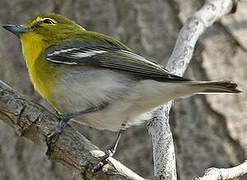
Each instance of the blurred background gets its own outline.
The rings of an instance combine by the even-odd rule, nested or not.
[[[188,0],[184,1],[176,0],[103,0],[35,0],[0,0],[0,24],[22,24],[35,15],[52,12],[61,14],[76,21],[88,30],[100,32],[117,38],[139,54],[165,65],[173,49],[178,33],[186,19],[194,13],[205,2],[201,0]],[[184,180],[190,179],[194,176],[201,176],[207,167],[229,167],[238,164],[246,159],[247,147],[247,97],[244,93],[240,95],[214,95],[206,96],[200,95],[175,101],[171,114],[170,120],[176,149],[177,169],[179,179]],[[193,58],[185,76],[192,79],[205,80],[232,80],[238,83],[243,92],[247,89],[247,10],[247,3],[240,2],[236,13],[227,16],[217,22],[202,35],[196,46]],[[45,155],[45,151],[28,140],[17,136],[12,129],[0,121],[0,180],[55,180],[72,179],[71,171],[57,163],[49,161]],[[22,56],[20,43],[14,35],[0,28],[0,79],[23,94],[29,99],[42,105],[52,110],[48,103],[36,93],[29,79],[27,70]],[[115,158],[142,176],[148,178],[153,176],[152,148],[151,141],[145,125],[128,129],[121,140]],[[79,130],[95,144],[104,150],[110,145],[115,137],[114,133],[91,129],[73,124],[75,128]],[[246,175],[241,179],[247,179]]]

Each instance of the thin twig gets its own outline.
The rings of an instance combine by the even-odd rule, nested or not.
[[[241,164],[237,166],[230,168],[210,168],[206,170],[204,176],[200,177],[196,177],[195,180],[225,180],[230,179],[237,178],[241,176],[242,176],[247,173],[247,161],[246,161]]]
[[[183,75],[190,61],[193,54],[195,45],[199,37],[206,29],[223,16],[231,12],[234,3],[232,2],[235,0],[211,0],[203,5],[203,7],[197,11],[194,15],[187,20],[180,32],[174,49],[166,67],[169,71],[177,75]],[[150,135],[152,139],[153,147],[154,171],[154,176],[159,179],[177,180],[176,169],[176,164],[174,148],[173,140],[172,135],[169,124],[169,113],[172,103],[172,101],[163,106],[156,110],[153,114],[153,118],[148,122],[147,127]]]

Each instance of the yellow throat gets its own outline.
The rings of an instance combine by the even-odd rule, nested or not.
[[[55,85],[57,81],[58,68],[57,70],[56,65],[48,61],[42,57],[43,50],[47,48],[48,45],[43,42],[41,36],[37,34],[30,32],[29,33],[25,33],[20,35],[20,37],[22,45],[22,49],[24,58],[25,58],[29,73],[30,78],[34,85],[34,88],[45,98],[52,103],[50,98],[53,88],[55,88]]]

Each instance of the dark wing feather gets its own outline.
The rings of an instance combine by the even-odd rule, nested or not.
[[[79,40],[75,40],[73,41],[65,41],[61,43],[56,44],[48,48],[44,53],[44,57],[48,60],[57,63],[72,65],[88,65],[101,67],[105,68],[114,69],[125,71],[136,74],[138,76],[148,79],[154,79],[164,81],[187,81],[187,79],[174,75],[170,74],[165,68],[158,64],[154,62],[148,60],[132,52],[128,49],[122,48],[112,42],[107,44],[107,41],[94,43],[90,43]]]

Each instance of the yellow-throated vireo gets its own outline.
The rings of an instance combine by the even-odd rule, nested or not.
[[[130,126],[137,125],[150,118],[151,111],[158,106],[176,98],[196,94],[219,93],[238,93],[237,84],[226,81],[192,81],[169,73],[164,67],[141,56],[136,54],[126,46],[117,40],[108,36],[98,33],[86,30],[76,23],[60,15],[54,14],[43,14],[35,17],[29,21],[24,25],[4,25],[3,27],[18,36],[21,40],[23,53],[28,69],[31,80],[35,88],[60,114],[61,121],[57,130],[53,135],[60,134],[70,118],[84,125],[103,130],[119,131],[117,138],[109,150],[109,155],[115,152],[122,131]]]

